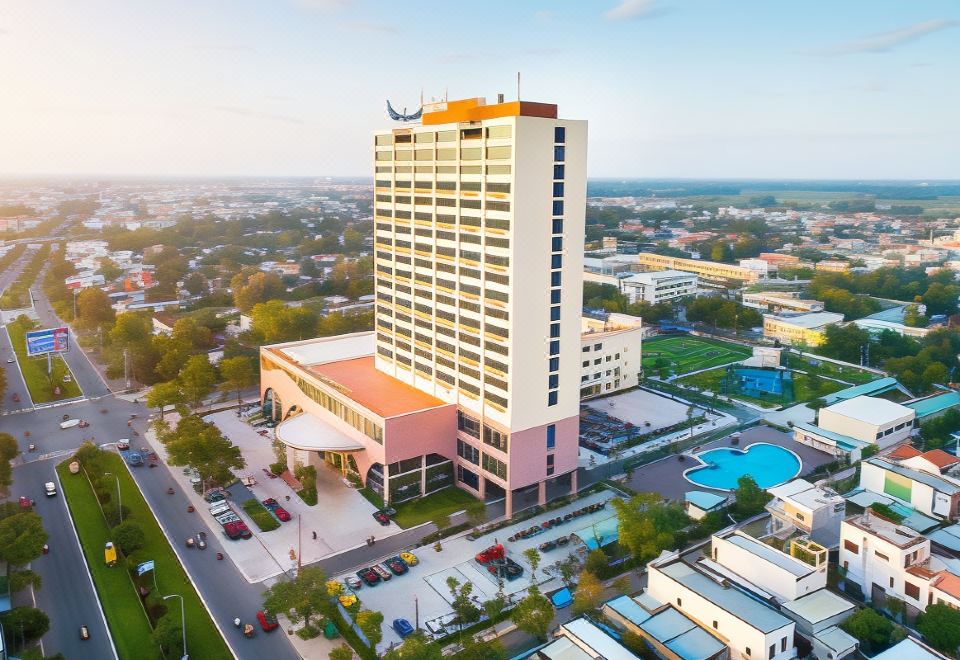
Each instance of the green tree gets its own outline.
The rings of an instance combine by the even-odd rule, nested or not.
[[[462,633],[464,625],[469,625],[479,620],[481,615],[481,609],[472,601],[471,596],[473,588],[473,584],[469,582],[462,584],[454,577],[448,577],[446,583],[451,595],[451,605],[457,616],[457,622],[459,630]]]
[[[168,657],[175,658],[183,656],[183,639],[182,618],[179,613],[168,612],[158,620],[156,625],[152,633],[152,638],[155,644],[159,645]]]
[[[238,407],[241,402],[241,391],[258,383],[258,374],[251,359],[242,355],[229,358],[224,358],[219,365],[222,380],[221,389],[225,392],[236,392]]]
[[[265,609],[275,613],[284,613],[294,624],[303,621],[310,626],[313,617],[327,613],[330,607],[326,586],[326,577],[322,569],[308,566],[300,569],[295,579],[277,582],[266,591],[263,604]]]
[[[331,650],[328,655],[329,660],[353,660],[354,656],[354,653],[352,648],[346,644],[341,644],[341,645]]]
[[[184,403],[185,399],[179,383],[176,381],[158,383],[151,388],[146,397],[146,403],[148,407],[157,409],[162,421],[164,414],[164,408],[170,405],[177,406]]]
[[[735,491],[735,503],[733,508],[740,516],[744,518],[755,515],[763,511],[766,504],[770,499],[771,495],[759,487],[751,475],[744,475],[738,479],[738,485]]]
[[[22,648],[21,641],[28,644],[41,637],[49,630],[50,622],[48,615],[41,610],[31,607],[16,607],[0,616],[8,649],[9,648]]]
[[[82,329],[91,330],[102,327],[107,328],[111,327],[114,322],[116,314],[106,293],[97,287],[89,287],[81,291],[77,296],[77,323]]]
[[[382,626],[384,619],[383,615],[380,611],[366,610],[362,610],[355,616],[355,622],[374,649],[379,644],[382,639]]]
[[[0,494],[7,494],[12,483],[12,472],[11,461],[20,454],[19,446],[17,440],[11,435],[7,433],[0,433]]]
[[[652,493],[640,493],[627,500],[611,500],[617,513],[619,525],[619,543],[631,552],[637,562],[644,563],[656,557],[665,549],[672,549],[676,544],[676,533],[688,524],[688,519],[681,504],[664,504],[659,495]]]
[[[894,630],[893,623],[871,608],[863,608],[852,615],[840,625],[842,629],[859,640],[865,651],[874,652],[889,643],[891,635]]]
[[[32,511],[26,511],[0,520],[0,558],[15,566],[24,566],[41,555],[43,546],[47,543],[49,536],[44,530],[41,517]]]
[[[498,639],[484,640],[471,637],[463,643],[463,649],[453,656],[456,660],[506,660],[510,657],[502,643]]]
[[[124,555],[128,555],[144,546],[146,539],[144,531],[140,524],[134,521],[125,521],[112,528],[112,532],[113,538],[118,548],[122,551]]]
[[[98,271],[104,278],[106,282],[111,282],[124,274],[124,271],[118,264],[108,257],[99,258]]]
[[[497,621],[505,609],[507,604],[505,597],[501,595],[497,595],[492,598],[483,602],[482,607],[485,615],[492,621]]]
[[[330,653],[327,657],[331,660],[353,660],[353,649],[345,644],[339,646],[330,650]]]
[[[536,582],[536,572],[539,566],[541,559],[541,555],[537,549],[532,547],[523,551],[523,555],[527,560],[531,568],[531,581]]]
[[[196,409],[202,405],[204,398],[214,391],[217,380],[216,370],[205,355],[194,355],[187,360],[178,377],[186,402]]]
[[[30,569],[21,569],[8,572],[9,588],[11,593],[16,593],[30,586],[36,591],[40,589],[42,585],[42,576]]]
[[[549,600],[537,590],[535,586],[531,586],[526,597],[519,601],[511,612],[511,619],[518,629],[531,635],[542,641],[546,639],[547,633],[554,614],[554,609]]]
[[[604,586],[596,576],[589,572],[585,571],[581,573],[575,593],[572,607],[575,614],[582,614],[596,610],[604,600]]]
[[[927,610],[918,616],[916,625],[917,629],[932,646],[939,650],[952,656],[956,656],[958,647],[960,643],[960,612],[947,605],[941,604],[928,605]]]
[[[280,277],[275,273],[269,273],[253,270],[243,270],[231,279],[231,287],[233,291],[235,304],[244,313],[249,311],[257,304],[276,298],[280,298],[285,292],[285,288]]]
[[[344,231],[343,238],[344,251],[349,253],[353,252],[357,252],[363,249],[364,245],[364,236],[354,229],[349,228]]]
[[[401,645],[387,652],[383,657],[384,660],[442,660],[443,656],[442,650],[439,644],[428,639],[423,632],[418,631],[406,637]]]
[[[228,440],[214,424],[209,423],[194,415],[190,415],[181,419],[175,429],[160,434],[160,439],[167,449],[169,464],[176,466],[190,466],[198,472],[202,481],[210,480],[217,484],[224,485],[234,478],[232,470],[244,468],[245,464],[241,451]]]

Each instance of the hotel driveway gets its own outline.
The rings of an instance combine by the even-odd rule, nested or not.
[[[683,476],[683,471],[699,464],[689,458],[681,462],[675,455],[663,459],[636,469],[627,482],[628,487],[638,491],[655,492],[670,500],[683,502],[685,492],[692,490],[710,490],[687,481]],[[832,462],[832,457],[793,440],[792,436],[773,428],[761,425],[743,431],[738,447],[743,448],[758,441],[777,445],[791,450],[799,456],[802,462],[800,476],[805,475],[818,466]],[[730,438],[726,437],[701,446],[702,450],[731,446]],[[714,491],[722,494],[727,491]]]
[[[270,438],[259,435],[255,429],[230,410],[204,417],[215,424],[241,450],[247,465],[237,476],[250,475],[258,482],[249,489],[258,500],[274,497],[291,515],[293,520],[281,524],[280,528],[266,533],[258,532],[256,526],[242,511],[238,511],[256,536],[250,541],[224,542],[227,551],[250,582],[258,582],[295,567],[297,562],[290,557],[291,550],[301,555],[300,562],[307,564],[358,546],[365,546],[365,539],[373,535],[378,541],[402,531],[397,525],[382,526],[372,518],[375,507],[344,481],[337,471],[319,466],[317,485],[319,500],[317,506],[308,506],[281,478],[270,479],[264,471],[275,459]],[[216,524],[207,512],[207,506],[203,504],[202,513],[216,529]],[[198,509],[202,500],[197,495]]]

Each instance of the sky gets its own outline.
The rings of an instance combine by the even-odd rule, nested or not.
[[[559,104],[560,117],[589,120],[589,176],[623,178],[960,179],[960,85],[956,84],[960,59],[960,2],[956,0],[807,0],[798,3],[763,0],[393,0],[0,0],[0,175],[307,176],[370,176],[373,130],[390,126],[384,101],[413,112],[424,98],[516,97],[519,71],[521,99]]]

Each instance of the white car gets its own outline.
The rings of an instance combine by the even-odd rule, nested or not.
[[[121,439],[117,441],[117,449],[121,451],[125,451],[130,449],[129,439]]]
[[[46,482],[44,486],[45,493],[47,497],[51,497],[56,496],[57,492],[55,482]]]

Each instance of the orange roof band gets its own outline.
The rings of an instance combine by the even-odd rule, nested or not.
[[[428,104],[424,108],[422,116],[422,125],[434,125],[452,123],[476,121],[513,116],[529,116],[553,119],[557,118],[557,104],[551,104],[522,101],[513,101],[486,106],[484,98],[467,99]]]

